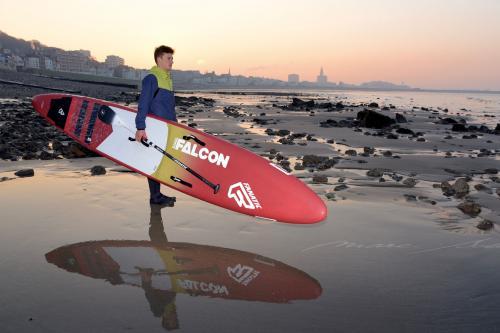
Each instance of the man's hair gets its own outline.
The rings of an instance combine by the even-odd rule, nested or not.
[[[161,57],[164,53],[169,53],[174,54],[174,49],[171,48],[171,47],[163,45],[162,45],[158,47],[157,47],[154,52],[154,57],[155,63],[157,62],[157,58]]]

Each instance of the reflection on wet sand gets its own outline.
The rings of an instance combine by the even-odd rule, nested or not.
[[[98,279],[103,279],[114,285],[124,284],[143,288],[151,310],[155,317],[161,317],[163,327],[168,330],[177,329],[179,325],[175,301],[177,293],[226,299],[280,303],[288,303],[294,300],[306,300],[318,298],[322,292],[320,284],[306,273],[278,261],[252,253],[219,247],[186,243],[169,242],[165,233],[160,208],[152,204],[149,231],[150,241],[116,240],[90,241],[63,246],[46,254],[47,261],[65,270]]]

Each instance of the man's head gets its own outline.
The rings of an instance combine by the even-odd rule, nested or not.
[[[158,47],[157,47],[154,52],[154,57],[155,61],[158,66],[159,67],[165,70],[170,71],[172,68],[173,62],[173,58],[174,50],[170,47],[162,45]]]

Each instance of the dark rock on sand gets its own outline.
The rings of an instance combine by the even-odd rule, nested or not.
[[[298,98],[293,98],[292,101],[291,106],[295,108],[308,108],[306,107],[312,108],[315,106],[315,102],[313,100],[307,101],[302,100]]]
[[[330,168],[334,166],[337,162],[336,160],[332,159],[330,159],[326,156],[308,155],[304,155],[302,159],[303,166],[309,168],[315,168],[319,170],[325,170]]]
[[[499,135],[500,133],[500,123],[498,123],[495,128],[494,130],[494,134]]]
[[[373,154],[375,153],[375,149],[372,147],[365,147],[363,148],[364,152],[365,153],[369,154]]]
[[[345,184],[341,184],[337,186],[334,189],[334,191],[340,191],[350,188]]]
[[[366,109],[357,113],[357,119],[362,127],[381,129],[389,126],[395,123],[395,120],[389,117],[377,112],[370,110]]]
[[[374,102],[372,102],[367,106],[370,107],[375,108],[379,108],[379,107],[378,103]]]
[[[34,170],[32,169],[22,169],[15,172],[15,174],[16,176],[21,177],[30,177],[34,176]]]
[[[498,174],[498,169],[494,168],[487,168],[489,169],[485,169],[484,172],[486,174]]]
[[[406,200],[406,201],[410,202],[414,202],[418,200],[417,199],[416,195],[410,194],[404,194],[404,196]]]
[[[474,202],[467,201],[462,203],[461,203],[456,207],[459,209],[465,214],[470,216],[473,217],[474,217],[480,214],[481,210],[481,209],[480,205]]]
[[[395,116],[397,124],[398,123],[407,123],[407,121],[406,117],[405,117],[401,114],[400,113],[396,113]]]
[[[453,125],[451,130],[457,132],[466,132],[468,131],[467,127],[463,124],[455,124]]]
[[[462,198],[469,193],[470,189],[466,179],[464,178],[458,178],[452,186],[452,188],[455,192],[455,197],[458,198]]]
[[[493,222],[488,220],[481,220],[476,226],[478,229],[483,230],[488,230],[493,228],[494,226]]]
[[[325,194],[325,196],[328,200],[335,201],[336,201],[336,197],[335,193],[329,192]]]
[[[456,124],[458,123],[455,119],[451,118],[447,117],[449,118],[446,118],[440,119],[439,124]]]
[[[93,166],[90,170],[92,176],[101,175],[102,175],[106,174],[106,170],[103,166],[97,165],[95,166]]]
[[[375,177],[377,178],[382,177],[384,173],[384,169],[376,168],[372,169],[371,169],[367,172],[367,176],[371,177]]]
[[[312,182],[316,184],[321,184],[328,183],[328,177],[324,175],[314,175],[312,179]]]
[[[408,134],[412,135],[416,134],[411,130],[406,128],[400,128],[396,130],[397,133],[402,134]]]
[[[281,129],[277,131],[276,130],[275,135],[283,137],[289,135],[290,133],[290,131],[285,129]]]
[[[350,149],[348,150],[346,150],[345,153],[346,155],[351,156],[357,156],[357,154],[356,150]]]
[[[303,170],[306,168],[302,165],[304,164],[298,163],[296,163],[294,167],[295,170]]]
[[[489,194],[493,194],[493,193],[492,189],[483,184],[478,184],[474,185],[474,187],[477,191],[484,192]]]
[[[417,181],[413,178],[408,178],[403,181],[403,184],[409,187],[414,187],[417,183]]]
[[[284,137],[279,139],[278,142],[285,145],[293,145],[295,144],[292,137],[288,136],[289,137]]]

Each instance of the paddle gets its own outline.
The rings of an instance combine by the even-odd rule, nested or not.
[[[155,144],[151,141],[141,140],[141,143],[146,147],[152,147],[164,155],[177,164],[200,180],[214,190],[214,195],[218,192],[220,188],[220,184],[214,184],[193,170],[176,158]],[[115,111],[110,108],[109,106],[103,105],[98,113],[98,118],[105,123],[111,126],[113,122],[117,125],[119,125],[126,129],[130,132],[135,135],[135,131],[132,129],[116,115]],[[172,176],[174,181],[178,181],[177,179],[181,180],[180,182],[187,186],[191,187],[190,184],[176,177]],[[136,141],[133,137],[129,137],[128,140],[131,141]],[[199,140],[193,136],[191,137],[198,142]],[[189,185],[184,184],[185,183],[189,184]]]

